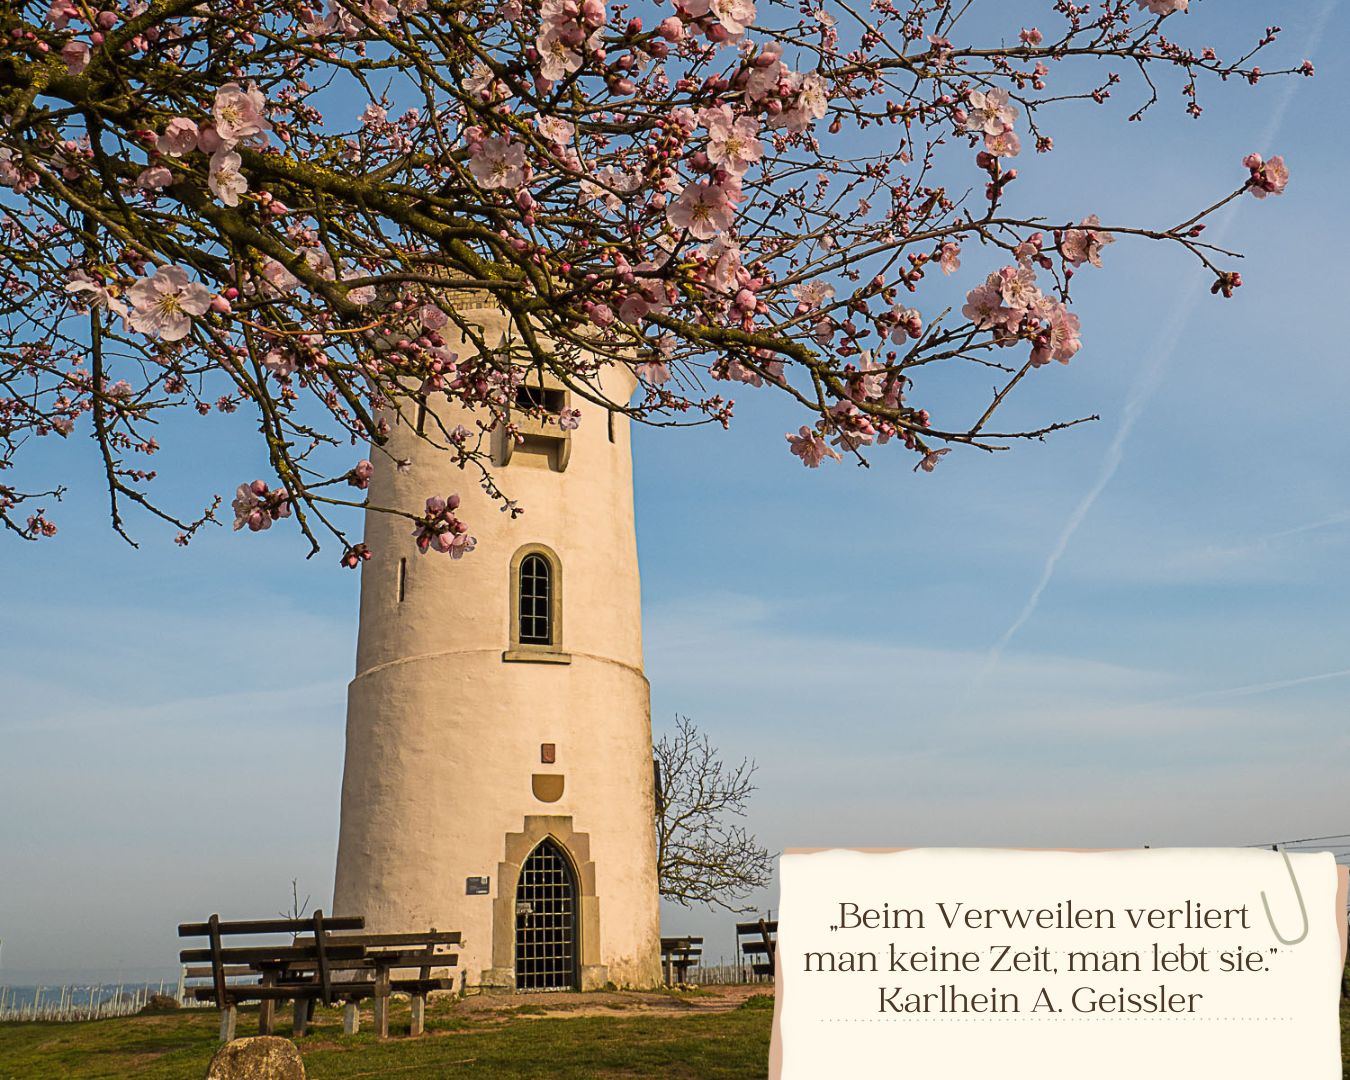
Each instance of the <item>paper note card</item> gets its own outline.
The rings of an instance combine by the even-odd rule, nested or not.
[[[820,1077],[1064,1078],[1101,1080],[1217,1076],[1230,1080],[1340,1080],[1341,1066],[1338,1006],[1343,957],[1344,901],[1332,855],[1225,849],[1082,852],[955,849],[924,849],[872,852],[839,849],[784,854],[781,861],[774,1068],[780,1080],[816,1080]]]

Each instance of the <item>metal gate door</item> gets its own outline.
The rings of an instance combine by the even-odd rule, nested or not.
[[[577,924],[576,881],[569,859],[557,843],[546,837],[529,855],[522,866],[516,893],[515,969],[517,991],[573,990],[577,988]]]

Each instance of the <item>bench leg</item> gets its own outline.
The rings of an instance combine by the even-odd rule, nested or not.
[[[237,1019],[237,1006],[232,1003],[221,1009],[220,1041],[226,1044],[235,1038]]]
[[[376,977],[374,1003],[374,1022],[377,1036],[382,1039],[387,1038],[389,1033],[389,1016],[390,974],[389,969],[385,968],[380,970]]]
[[[309,1016],[309,1001],[304,998],[295,998],[293,1012],[293,1037],[303,1037],[306,1033]]]
[[[419,1036],[423,1034],[425,1029],[425,996],[421,994],[414,994],[411,999],[411,1020],[410,1035]]]
[[[258,1032],[260,1036],[267,1036],[273,1034],[275,1001],[271,999],[264,999],[260,1001],[259,1010]]]
[[[359,1033],[359,1028],[360,1024],[358,1003],[351,1001],[346,1003],[344,1011],[344,1034],[353,1035]]]

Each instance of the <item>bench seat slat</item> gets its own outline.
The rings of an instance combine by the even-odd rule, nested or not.
[[[312,947],[282,946],[259,946],[227,947],[221,950],[221,962],[226,963],[250,963],[285,959],[316,960],[316,950]],[[331,945],[325,949],[330,958],[341,959],[357,959],[366,955],[365,945]],[[211,962],[213,958],[210,948],[200,949],[188,949],[180,951],[180,963]]]
[[[233,1002],[256,1000],[286,1000],[321,996],[322,987],[314,983],[290,983],[272,986],[231,984],[226,987],[226,997]],[[393,979],[390,984],[392,990],[407,993],[421,993],[437,990],[454,990],[457,981],[450,978],[430,978],[426,979]],[[334,982],[331,988],[334,999],[345,999],[349,997],[372,997],[377,987],[374,981]],[[213,985],[190,989],[195,1001],[216,1001],[216,991]]]
[[[219,931],[222,935],[243,934],[300,933],[313,930],[313,920],[309,918],[297,919],[268,919],[219,922]],[[324,917],[323,923],[325,930],[363,930],[366,922],[363,916],[330,917]],[[208,936],[210,923],[180,923],[177,934],[182,937]]]
[[[344,934],[334,935],[330,940],[335,944],[360,944],[372,948],[382,948],[396,946],[412,946],[440,944],[460,944],[462,936],[460,932],[446,932],[433,931],[420,933],[364,934]],[[295,944],[313,946],[313,936],[302,935],[296,939]],[[325,920],[325,929],[331,929],[334,920]]]

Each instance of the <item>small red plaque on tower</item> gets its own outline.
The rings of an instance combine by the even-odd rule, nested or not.
[[[541,763],[552,764],[556,762],[556,744],[552,743],[542,743],[540,751],[540,759]]]

